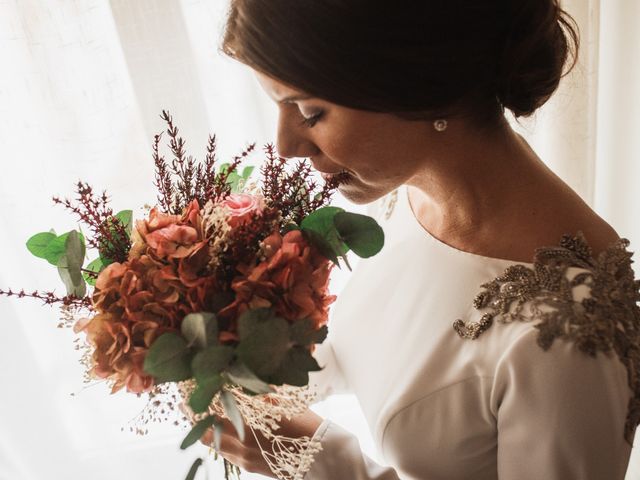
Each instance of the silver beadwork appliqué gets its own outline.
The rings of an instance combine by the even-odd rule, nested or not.
[[[503,274],[482,285],[483,290],[474,298],[474,308],[489,310],[476,322],[466,323],[458,318],[452,325],[461,338],[476,339],[495,322],[508,323],[515,321],[537,321],[535,327],[538,331],[537,343],[546,351],[557,338],[573,341],[579,350],[591,356],[596,356],[597,352],[608,354],[614,351],[627,370],[628,383],[633,393],[629,403],[625,429],[625,440],[632,445],[635,430],[640,421],[640,302],[640,281],[635,281],[628,239],[620,239],[595,258],[582,233],[578,232],[576,236],[564,235],[559,246],[541,248],[536,251],[532,268],[519,264],[508,267]],[[573,289],[586,286],[591,294],[579,301],[573,299]],[[571,266],[586,270],[570,278],[566,273]]]

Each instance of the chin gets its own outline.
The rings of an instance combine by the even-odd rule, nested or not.
[[[362,205],[372,203],[386,195],[388,192],[372,188],[363,187],[362,184],[358,184],[354,183],[346,183],[338,185],[338,189],[342,196],[349,201],[355,204]]]

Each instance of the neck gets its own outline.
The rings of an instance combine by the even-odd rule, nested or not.
[[[540,160],[522,137],[512,130],[506,121],[490,131],[474,129],[472,125],[450,121],[449,128],[443,133],[442,141],[435,150],[433,144],[428,146],[428,156],[418,172],[408,181],[414,213],[422,225],[431,233],[440,239],[453,238],[477,237],[484,232],[495,232],[495,226],[505,226],[524,215],[535,215],[545,204],[545,191],[555,197],[564,184]],[[539,196],[541,201],[531,201]]]

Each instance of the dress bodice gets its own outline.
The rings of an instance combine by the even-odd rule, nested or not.
[[[592,436],[586,448],[606,455],[605,477],[592,473],[597,478],[623,478],[631,446],[624,440],[630,393],[626,367],[612,352],[584,355],[569,338],[553,342],[544,349],[540,345],[540,325],[534,321],[509,321],[493,312],[498,324],[473,340],[461,338],[484,320],[490,308],[478,308],[477,293],[511,268],[534,272],[534,264],[487,257],[460,251],[436,239],[421,227],[411,211],[406,187],[402,187],[369,209],[385,230],[385,246],[377,256],[359,263],[332,310],[329,342],[336,368],[349,390],[357,396],[377,446],[386,462],[393,466],[400,479],[465,479],[530,478],[520,475],[521,463],[537,459],[530,468],[531,478],[568,478],[584,466],[567,468],[548,461],[573,442],[585,442],[585,436]],[[570,428],[559,442],[549,442],[549,427]],[[563,270],[569,280],[584,272],[583,265]],[[508,307],[527,303],[496,298],[493,306]],[[573,294],[577,303],[589,292],[578,287]],[[590,418],[595,410],[602,412],[598,420],[575,423]],[[591,399],[581,404],[574,404],[579,397]],[[565,386],[571,393],[564,396]]]

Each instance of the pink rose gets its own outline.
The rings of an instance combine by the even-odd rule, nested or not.
[[[227,222],[230,227],[234,228],[249,221],[254,213],[260,213],[264,208],[264,201],[262,197],[245,194],[231,194],[221,203],[229,210],[229,215],[227,218]]]

